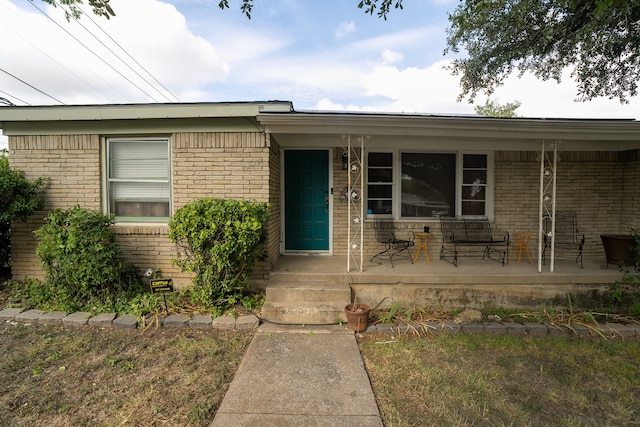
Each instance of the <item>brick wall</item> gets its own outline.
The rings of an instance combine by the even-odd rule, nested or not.
[[[633,227],[640,230],[640,150],[634,150],[624,153],[623,183],[622,186],[621,215],[622,230],[626,234],[632,226]]]
[[[624,165],[621,153],[615,152],[560,152],[556,170],[557,177],[556,192],[556,211],[576,211],[579,231],[585,235],[584,258],[604,258],[604,252],[599,237],[600,233],[618,233],[623,231],[621,204],[623,200]],[[496,156],[495,188],[496,206],[495,214],[497,227],[513,232],[529,232],[537,234],[540,190],[540,165],[537,152],[498,152]],[[537,254],[537,243],[532,241],[533,254]],[[638,199],[638,193],[630,198]]]
[[[43,278],[44,274],[35,252],[37,242],[32,232],[43,224],[47,213],[57,208],[65,209],[78,205],[95,210],[100,209],[100,138],[96,135],[45,135],[41,136],[9,136],[9,159],[11,168],[24,171],[27,178],[31,180],[44,176],[50,179],[44,192],[45,210],[35,213],[26,223],[18,222],[12,224],[12,271],[14,279],[20,280],[26,277]]]
[[[173,211],[191,201],[206,197],[253,200],[259,202],[273,202],[275,192],[270,186],[279,176],[279,172],[270,169],[270,164],[278,159],[277,150],[269,146],[269,139],[260,133],[176,133],[171,137],[172,185]],[[44,278],[35,251],[37,244],[32,232],[42,224],[47,212],[56,208],[68,208],[77,204],[91,210],[101,210],[101,151],[99,135],[63,135],[52,136],[10,137],[10,161],[13,168],[28,171],[27,177],[31,179],[41,176],[49,176],[50,182],[45,192],[45,210],[36,214],[26,223],[13,223],[12,254],[12,270],[14,277],[19,280],[28,277]],[[124,256],[142,270],[149,268],[159,268],[165,276],[173,276],[177,287],[189,284],[191,278],[170,264],[176,248],[168,239],[168,226],[155,224],[117,224],[114,229]],[[268,270],[275,257],[273,247],[278,248],[279,216],[273,214],[269,226],[269,259],[255,267],[253,280],[258,284],[266,279]]]

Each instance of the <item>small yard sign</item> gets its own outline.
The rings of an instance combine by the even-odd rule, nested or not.
[[[150,284],[152,293],[169,293],[174,291],[172,279],[151,279]]]
[[[174,291],[172,279],[151,279],[149,281],[152,293],[162,293],[163,295],[165,307],[166,314],[168,315],[168,307],[166,297],[166,293],[170,293]]]

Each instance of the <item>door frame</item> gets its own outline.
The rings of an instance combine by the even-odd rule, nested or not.
[[[333,149],[324,147],[308,147],[300,148],[290,147],[280,149],[280,219],[280,253],[283,255],[333,255],[333,206],[334,202],[333,191]],[[329,195],[328,224],[328,237],[329,241],[328,250],[285,250],[285,213],[286,209],[285,202],[285,151],[310,151],[308,150],[319,151],[326,151],[328,158],[328,186],[327,190]]]

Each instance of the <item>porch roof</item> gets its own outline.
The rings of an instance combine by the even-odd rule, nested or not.
[[[632,119],[559,119],[525,118],[499,118],[475,116],[455,116],[408,114],[301,112],[284,113],[260,113],[257,120],[283,146],[339,146],[344,145],[340,139],[342,135],[368,136],[372,137],[365,145],[372,147],[402,143],[403,147],[428,143],[456,142],[460,148],[469,149],[478,148],[500,150],[539,150],[541,141],[562,141],[564,151],[622,151],[640,149],[640,122]]]

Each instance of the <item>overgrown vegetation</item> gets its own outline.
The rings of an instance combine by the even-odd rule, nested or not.
[[[24,172],[10,169],[8,154],[6,150],[0,150],[0,278],[9,274],[10,266],[10,221],[24,221],[35,211],[43,208],[44,202],[39,192],[47,182],[47,178],[42,177],[31,181],[25,178]]]
[[[264,226],[268,219],[268,204],[256,202],[206,198],[192,202],[179,209],[169,222],[169,239],[178,245],[178,253],[173,262],[185,272],[195,273],[193,280],[197,300],[214,308],[223,311],[244,300],[249,279],[256,261],[264,257],[263,244],[266,234]]]
[[[57,209],[49,214],[46,223],[34,232],[39,241],[37,252],[46,274],[46,282],[29,281],[27,288],[32,298],[41,298],[37,302],[40,307],[70,312],[79,311],[92,311],[98,306],[107,307],[109,311],[122,312],[130,299],[143,293],[146,288],[140,277],[136,268],[123,260],[111,226],[114,222],[113,218],[98,212],[76,206],[67,210]]]

